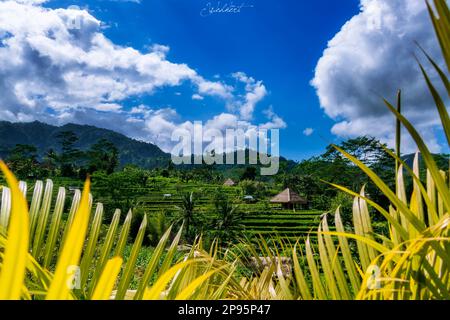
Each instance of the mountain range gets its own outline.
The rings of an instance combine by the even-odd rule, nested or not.
[[[80,125],[71,123],[61,126],[57,126],[51,125],[37,121],[32,122],[14,123],[6,121],[0,121],[0,158],[6,158],[12,149],[18,144],[32,145],[36,147],[38,151],[38,157],[41,158],[51,149],[60,152],[61,150],[58,134],[65,131],[71,131],[75,133],[78,138],[75,147],[83,151],[87,151],[90,147],[101,139],[106,139],[115,145],[119,151],[119,157],[120,165],[132,164],[147,169],[158,167],[166,167],[170,160],[170,154],[165,152],[155,145],[150,143],[136,140],[114,131],[87,125]],[[290,170],[298,163],[280,156],[280,163],[283,168]],[[411,167],[414,158],[414,154],[402,155],[403,160]],[[231,166],[225,165],[217,165],[216,168],[222,171],[233,168],[246,167],[238,165]],[[181,168],[190,168],[190,165],[180,165]],[[441,162],[445,163],[446,158],[448,163],[448,154]],[[248,161],[248,150],[246,150],[246,158]]]
[[[38,151],[38,158],[42,159],[49,150],[61,151],[61,147],[58,134],[65,131],[70,131],[76,134],[78,140],[74,146],[81,151],[85,151],[101,139],[106,139],[115,145],[119,151],[119,160],[121,166],[132,164],[147,169],[158,167],[166,167],[170,160],[170,154],[163,151],[157,146],[153,144],[133,139],[114,131],[87,125],[80,125],[71,123],[61,126],[57,126],[51,125],[37,121],[24,123],[15,123],[4,121],[0,121],[0,158],[6,158],[12,149],[18,144],[31,145],[36,147]],[[222,171],[233,168],[246,167],[246,165],[217,165],[216,168]],[[285,167],[293,167],[296,163],[280,156],[280,163],[285,163]],[[246,149],[246,163],[248,163],[249,151]],[[180,168],[191,168],[191,165],[181,165]],[[234,156],[236,159],[236,151]]]
[[[55,126],[36,121],[25,123],[13,123],[5,121],[0,121],[0,158],[6,158],[13,147],[18,144],[34,145],[37,149],[39,158],[42,158],[48,150],[52,149],[59,152],[61,148],[58,137],[58,134],[64,131],[71,131],[75,133],[78,138],[75,147],[83,151],[87,150],[94,144],[101,139],[106,139],[115,145],[119,151],[119,159],[121,165],[132,164],[145,168],[152,168],[166,165],[170,159],[170,154],[164,152],[157,146],[153,144],[135,140],[117,132],[88,125],[80,125],[71,123],[61,126]]]

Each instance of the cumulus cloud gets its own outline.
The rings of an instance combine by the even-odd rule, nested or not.
[[[185,64],[171,63],[166,57],[170,47],[154,44],[147,53],[142,53],[130,47],[117,46],[102,34],[102,23],[85,10],[69,9],[48,9],[35,5],[13,1],[0,2],[0,61],[9,61],[0,67],[0,89],[8,94],[2,100],[7,100],[11,113],[8,120],[19,120],[19,113],[43,110],[48,107],[58,110],[69,108],[96,108],[100,105],[100,110],[104,110],[104,105],[122,101],[127,98],[145,93],[150,94],[156,90],[165,86],[178,86],[184,81],[191,81],[203,95],[215,95],[229,99],[230,88],[221,83],[206,80]]]
[[[314,129],[312,128],[306,128],[305,130],[304,128],[303,134],[308,137],[309,136],[310,136],[314,133]]]
[[[258,126],[262,129],[270,130],[271,129],[283,129],[287,127],[287,125],[284,120],[273,111],[273,107],[271,105],[269,108],[263,111],[263,113],[269,121]]]
[[[117,46],[101,33],[101,23],[85,10],[65,9],[50,10],[39,6],[23,4],[12,1],[0,2],[0,35],[1,33],[0,61],[4,62],[0,68],[0,89],[7,94],[1,98],[12,113],[11,120],[18,120],[17,115],[24,112],[42,113],[49,107],[59,111],[69,108],[90,108],[104,110],[105,104],[117,103],[131,96],[151,92],[163,86],[176,86],[185,80],[192,80],[199,85],[203,84],[202,79],[190,68],[184,64],[176,64],[166,60],[167,47],[159,46],[152,51],[144,54],[132,48]]]
[[[87,11],[74,7],[66,9],[52,9],[43,7],[44,0],[8,0],[0,2],[0,103],[0,119],[17,122],[38,120],[58,125],[69,122],[95,125],[115,130],[135,138],[155,143],[168,152],[172,144],[170,140],[172,131],[178,128],[192,129],[194,123],[182,119],[174,107],[157,108],[141,105],[129,108],[126,101],[134,97],[151,94],[166,87],[176,87],[185,82],[191,82],[194,92],[191,99],[200,100],[207,96],[212,96],[223,100],[225,106],[233,105],[238,109],[235,113],[222,113],[206,121],[206,126],[225,130],[224,124],[234,127],[240,122],[248,126],[253,125],[242,121],[250,118],[256,105],[267,93],[261,81],[257,81],[243,73],[236,74],[240,82],[245,83],[244,94],[239,96],[234,87],[214,77],[214,81],[206,79],[186,64],[171,62],[167,57],[170,49],[167,45],[154,44],[142,52],[133,48],[115,44],[103,34],[103,24]],[[285,127],[284,121],[273,113],[266,125]]]
[[[230,86],[220,82],[215,82],[206,80],[199,76],[195,77],[194,81],[198,86],[199,95],[200,94],[205,95],[216,96],[225,99],[230,99],[232,98],[232,94],[233,88]]]
[[[239,109],[240,114],[243,119],[247,120],[251,120],[253,116],[253,113],[258,102],[260,102],[267,94],[267,90],[262,81],[257,81],[253,78],[248,76],[243,72],[237,72],[232,74],[233,78],[234,78],[245,85],[245,94],[240,101],[235,102],[232,107]]]
[[[440,54],[437,41],[435,37],[424,1],[394,0],[361,0],[361,12],[349,20],[328,44],[327,48],[318,62],[312,84],[316,88],[321,106],[327,115],[338,122],[331,128],[334,134],[344,137],[351,137],[364,134],[372,135],[393,146],[394,142],[394,122],[393,117],[382,102],[382,97],[394,102],[397,90],[402,88],[403,96],[404,113],[419,129],[433,151],[440,151],[441,149],[436,138],[435,131],[439,121],[430,96],[413,54],[418,52],[415,40],[429,53],[439,61]],[[404,141],[405,153],[416,149],[411,139],[405,136]]]
[[[157,144],[165,151],[170,152],[175,143],[170,138],[175,130],[186,130],[194,137],[194,127],[195,121],[183,121],[181,116],[172,108],[153,109],[145,105],[141,105],[132,108],[130,112],[123,116],[128,124],[126,128],[128,133],[139,139],[149,141]],[[227,129],[235,130],[240,129],[247,133],[251,131],[257,132],[260,129],[268,130],[286,128],[286,123],[270,108],[265,111],[267,122],[256,125],[251,122],[243,120],[239,115],[226,112],[216,115],[202,123],[204,132],[211,131],[220,132],[225,139]],[[223,149],[219,148],[215,151],[219,153],[225,151],[232,151],[226,148],[225,141],[220,138],[216,141],[223,144]],[[116,123],[114,128],[116,131],[123,132],[123,127],[120,123]],[[102,115],[92,118],[102,122]],[[83,116],[82,122],[89,121],[86,116]],[[78,112],[77,116],[82,115]],[[97,113],[99,111],[92,111]]]
[[[204,97],[198,94],[193,94],[192,97],[193,100],[204,100]]]

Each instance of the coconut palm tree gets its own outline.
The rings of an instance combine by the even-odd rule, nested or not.
[[[227,199],[225,199],[216,204],[216,211],[218,216],[213,222],[212,226],[214,230],[214,234],[216,238],[224,242],[232,242],[239,237],[239,233],[240,234],[243,227],[242,223],[242,214],[239,210],[239,206],[234,204]]]
[[[192,227],[195,223],[195,201],[194,192],[189,192],[191,193],[186,193],[182,195],[182,201],[180,206],[175,206],[179,213],[177,222],[182,222],[184,226],[186,240],[191,240]]]

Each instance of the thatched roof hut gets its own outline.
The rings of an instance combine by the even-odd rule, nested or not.
[[[227,179],[224,184],[224,186],[234,186],[237,184],[231,179]]]
[[[275,203],[282,204],[284,207],[289,208],[295,208],[295,205],[302,204],[306,204],[307,202],[305,199],[300,196],[295,192],[289,188],[288,188],[270,200],[271,203]]]

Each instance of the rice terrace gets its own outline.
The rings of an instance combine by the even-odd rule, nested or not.
[[[310,1],[185,2],[171,0],[105,1],[82,0],[69,4],[61,0],[0,0],[0,300],[183,300],[175,312],[182,318],[214,318],[218,316],[275,316],[270,301],[298,300],[450,300],[450,205],[449,160],[450,122],[448,112],[450,100],[450,12],[447,0],[386,0]],[[190,300],[218,301],[222,304],[189,304]]]

